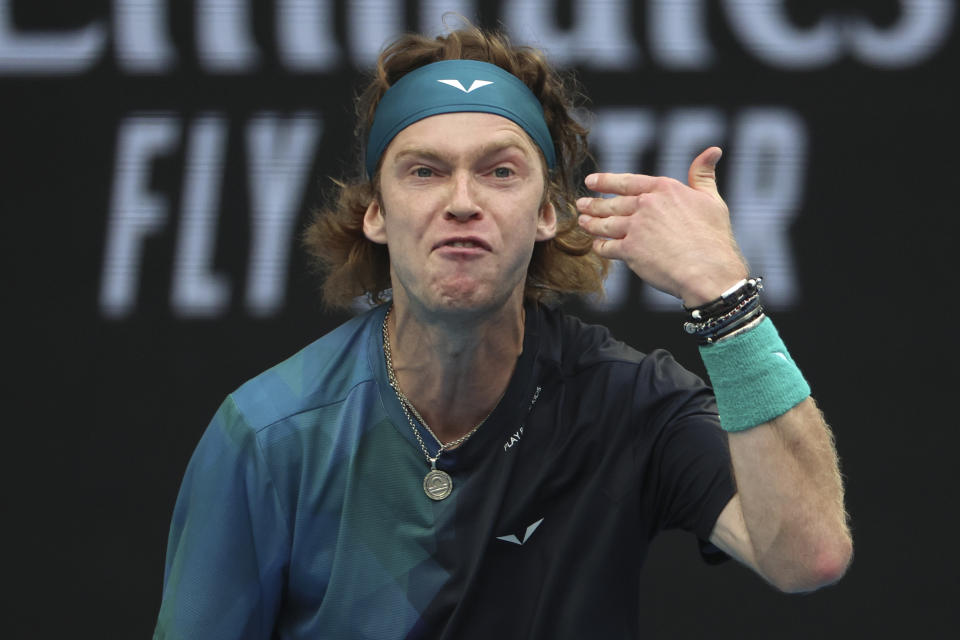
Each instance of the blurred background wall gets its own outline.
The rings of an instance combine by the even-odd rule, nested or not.
[[[711,143],[725,148],[718,174],[739,241],[756,274],[765,276],[767,305],[837,434],[856,544],[856,559],[843,583],[808,596],[783,596],[738,566],[705,567],[688,535],[665,535],[656,543],[643,576],[643,617],[654,638],[942,637],[956,626],[958,587],[954,514],[957,507],[956,311],[955,224],[958,175],[957,6],[953,0],[646,0],[503,0],[274,0],[123,0],[93,2],[0,0],[0,89],[5,351],[8,374],[3,474],[7,580],[16,592],[11,637],[147,638],[159,605],[167,529],[179,482],[193,447],[222,398],[239,384],[323,334],[348,316],[326,312],[297,235],[336,177],[354,175],[351,99],[382,45],[403,30],[441,31],[443,12],[453,10],[485,26],[501,26],[517,40],[544,48],[557,65],[575,71],[590,98],[593,150],[600,169],[684,176],[691,158]],[[693,344],[681,332],[678,304],[616,267],[608,281],[606,300],[571,300],[566,306],[642,350],[666,346],[694,371],[703,372]]]

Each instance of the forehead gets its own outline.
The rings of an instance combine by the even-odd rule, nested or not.
[[[530,159],[538,158],[542,163],[539,150],[530,137],[521,127],[509,119],[495,114],[475,112],[457,112],[434,115],[418,121],[401,130],[388,145],[384,158],[387,162],[401,153],[419,151],[428,151],[435,154],[456,156],[481,154],[514,147]]]

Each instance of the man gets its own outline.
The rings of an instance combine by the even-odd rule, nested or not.
[[[326,265],[325,300],[341,307],[363,293],[382,303],[230,394],[204,435],[187,470],[171,529],[157,638],[540,638],[639,637],[637,577],[650,540],[663,528],[687,528],[701,539],[704,556],[729,554],[784,591],[811,590],[840,579],[852,550],[833,442],[807,386],[759,303],[760,283],[749,275],[732,236],[727,209],[716,190],[714,170],[721,150],[708,148],[690,166],[689,184],[641,175],[591,174],[586,187],[615,197],[576,199],[573,177],[586,148],[586,131],[571,118],[569,92],[537,51],[513,47],[500,36],[469,28],[434,40],[406,35],[386,50],[358,106],[366,145],[363,178],[341,186],[339,201],[308,228],[307,246]],[[609,258],[621,259],[645,281],[682,299],[717,395],[661,351],[644,355],[542,303],[561,293],[598,290]]]

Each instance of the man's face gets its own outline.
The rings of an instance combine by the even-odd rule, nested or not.
[[[544,203],[544,164],[537,149],[522,128],[504,117],[485,113],[452,113],[428,117],[405,128],[390,143],[384,155],[380,173],[380,200],[371,203],[364,217],[364,232],[371,241],[388,245],[395,301],[410,301],[432,311],[492,311],[511,299],[522,300],[525,277],[535,243],[555,236],[556,216],[552,205]]]

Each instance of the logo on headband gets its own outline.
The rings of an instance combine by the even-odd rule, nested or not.
[[[470,89],[464,88],[463,84],[458,80],[452,79],[438,79],[437,82],[442,83],[460,90],[465,93],[469,93],[481,87],[493,84],[493,81],[480,80],[478,79],[473,81],[469,88]]]

